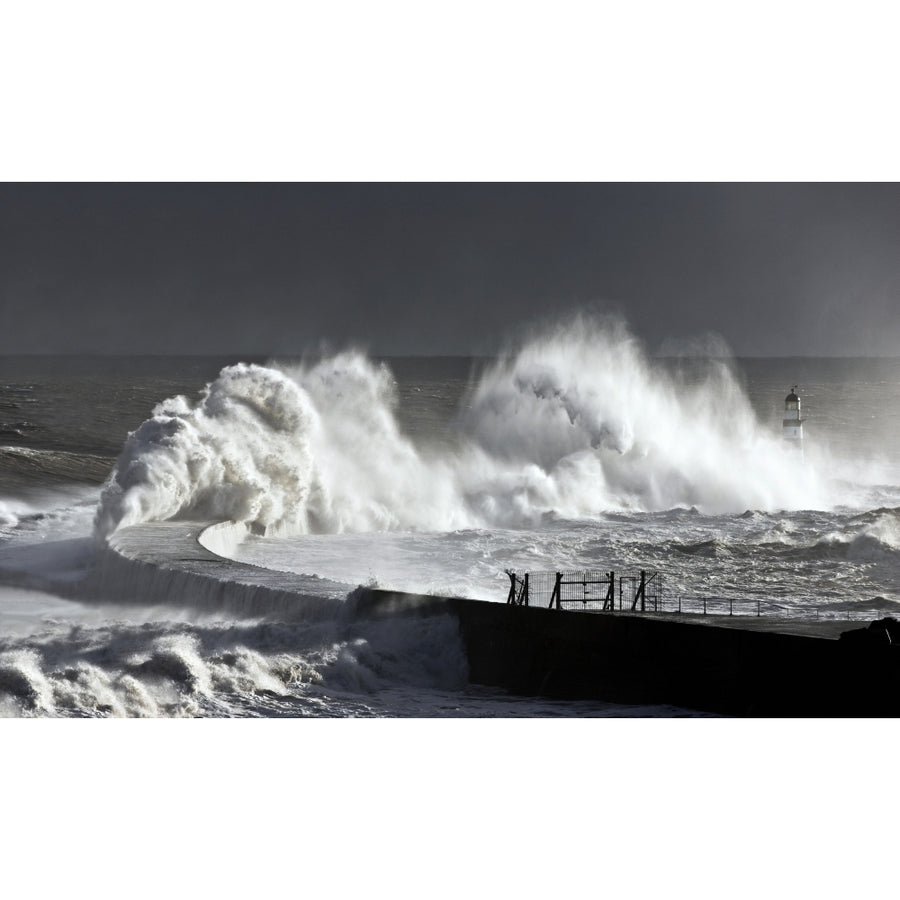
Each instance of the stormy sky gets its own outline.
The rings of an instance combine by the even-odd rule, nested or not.
[[[900,188],[896,184],[672,183],[220,183],[8,183],[0,188],[0,353],[58,353],[298,355],[321,346],[361,345],[376,354],[489,354],[521,326],[585,306],[621,312],[653,352],[675,340],[711,332],[722,335],[738,355],[900,355]]]

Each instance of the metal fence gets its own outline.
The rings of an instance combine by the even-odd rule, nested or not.
[[[788,605],[765,599],[741,597],[702,597],[683,595],[677,595],[666,599],[659,611],[692,614],[743,617],[775,617],[791,619],[805,619],[855,621],[869,621],[892,613],[875,605],[867,606],[865,602],[837,603],[826,606],[816,606],[800,603]]]
[[[886,615],[885,611],[862,603],[832,604],[828,606],[815,606],[799,603],[789,605],[761,598],[699,596],[682,594],[664,595],[662,572],[643,570],[637,575],[617,575],[613,572],[590,570],[526,573],[521,576],[510,570],[505,570],[511,582],[507,602],[512,604],[579,611],[631,611],[728,616],[771,617],[854,621],[871,619],[875,615]]]
[[[621,575],[617,578],[615,573],[590,570],[526,573],[521,576],[507,569],[511,587],[506,601],[510,604],[583,611],[611,611],[618,609],[659,610],[662,599],[662,575],[658,572],[641,571],[639,575]]]

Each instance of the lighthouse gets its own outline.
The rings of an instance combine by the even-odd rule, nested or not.
[[[800,398],[797,394],[797,388],[795,384],[785,399],[785,408],[783,422],[783,436],[786,446],[794,448],[799,452],[801,459],[803,454],[803,440]]]

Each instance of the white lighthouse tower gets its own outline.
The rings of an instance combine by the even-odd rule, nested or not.
[[[783,422],[783,436],[786,446],[796,449],[802,460],[803,452],[803,439],[800,397],[796,394],[798,386],[794,385],[785,400],[785,408]]]

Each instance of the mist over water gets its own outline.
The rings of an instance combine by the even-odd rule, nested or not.
[[[102,497],[95,527],[101,537],[122,526],[180,516],[234,520],[266,533],[328,533],[534,526],[547,513],[573,518],[614,510],[647,512],[687,506],[711,513],[831,506],[840,499],[817,465],[799,465],[774,431],[761,425],[730,360],[689,356],[673,361],[652,359],[619,319],[580,316],[503,354],[473,385],[457,423],[459,437],[453,447],[422,449],[403,433],[397,418],[398,392],[389,369],[352,350],[309,364],[279,368],[240,364],[225,368],[197,402],[178,396],[158,405],[150,418],[130,436]]]
[[[730,359],[687,355],[679,359],[653,360],[621,320],[581,316],[500,359],[477,384],[466,421],[479,445],[496,458],[521,467],[523,477],[532,476],[539,507],[572,517],[613,510],[655,511],[685,506],[712,513],[738,512],[748,508],[798,508],[824,502],[824,486],[815,468],[797,466],[777,435],[761,426]]]

